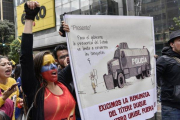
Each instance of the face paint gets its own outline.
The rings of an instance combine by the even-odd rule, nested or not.
[[[41,73],[46,72],[53,69],[57,69],[57,66],[56,65],[52,63],[53,64],[42,66],[41,71]]]
[[[53,82],[57,81],[57,68],[55,64],[54,63],[55,61],[53,57],[51,56],[53,55],[48,54],[44,56],[43,61],[43,65],[41,69],[41,74],[44,80],[45,79],[47,81]]]

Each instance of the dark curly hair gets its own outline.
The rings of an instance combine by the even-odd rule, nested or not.
[[[36,92],[35,94],[34,101],[34,106],[37,107],[36,101],[37,103],[38,96],[40,96],[39,93],[41,90],[43,94],[45,90],[45,89],[47,85],[47,84],[46,80],[43,79],[41,75],[41,68],[43,64],[43,59],[45,55],[49,54],[51,53],[47,51],[43,51],[38,53],[35,55],[33,62],[34,60],[34,68],[35,76],[38,81],[37,86],[40,86]],[[27,103],[27,97],[25,96],[23,96],[24,100],[23,103],[24,101],[24,113],[27,114],[28,108],[29,110]]]
[[[34,66],[35,76],[38,81],[39,81],[38,84],[42,86],[37,90],[37,91],[35,95],[34,101],[34,105],[37,106],[36,103],[36,99],[39,92],[40,91],[42,90],[44,94],[45,87],[46,89],[47,84],[46,80],[43,79],[41,75],[41,68],[43,64],[43,59],[45,55],[49,54],[51,53],[47,51],[43,51],[38,53],[35,55],[33,62],[34,60]]]
[[[56,60],[57,58],[57,51],[62,50],[68,50],[67,47],[68,46],[63,45],[59,45],[57,46],[56,46],[53,52],[53,56],[54,56]]]

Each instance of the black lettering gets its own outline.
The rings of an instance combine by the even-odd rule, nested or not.
[[[21,19],[21,23],[24,24],[25,24],[25,14],[22,14]]]
[[[41,6],[40,9],[39,14],[40,18],[44,18],[46,15],[46,10],[45,6]],[[42,13],[43,11],[43,15]]]
[[[38,14],[35,16],[36,20],[39,20],[39,18]]]

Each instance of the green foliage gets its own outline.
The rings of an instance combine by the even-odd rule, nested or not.
[[[10,23],[8,20],[1,21],[0,19],[0,54],[5,55],[7,55],[10,50],[10,48],[8,44],[9,43],[11,43],[14,39],[14,35],[15,37],[14,33],[15,35],[14,25],[11,21]],[[5,43],[5,45],[4,47],[2,43]]]
[[[175,24],[175,25],[179,30],[180,26],[180,16],[178,17],[174,17],[173,20]],[[179,9],[180,11],[180,8]]]
[[[10,45],[11,53],[10,51],[8,57],[17,63],[19,62],[20,48],[20,46],[21,44],[19,39],[17,39],[13,40],[13,41]]]
[[[176,26],[179,27],[180,27],[180,21],[179,17],[174,17],[173,20],[174,21]]]

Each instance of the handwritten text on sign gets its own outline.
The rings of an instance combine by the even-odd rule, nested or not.
[[[104,54],[106,53],[102,50],[104,49],[108,49],[107,43],[108,45],[108,40],[104,40],[104,37],[100,35],[96,36],[98,35],[94,35],[90,36],[90,35],[85,36],[77,35],[78,41],[79,42],[74,42],[73,40],[73,45],[76,46],[77,46],[77,50],[80,51],[86,51],[85,54],[85,56],[95,55],[97,56],[103,54]],[[89,27],[87,26],[77,26],[73,25],[71,26],[73,29],[80,30],[88,30],[90,29],[90,25]],[[100,50],[98,51],[90,51],[92,50]],[[94,46],[95,45],[97,46]],[[89,51],[91,52],[88,52]]]

